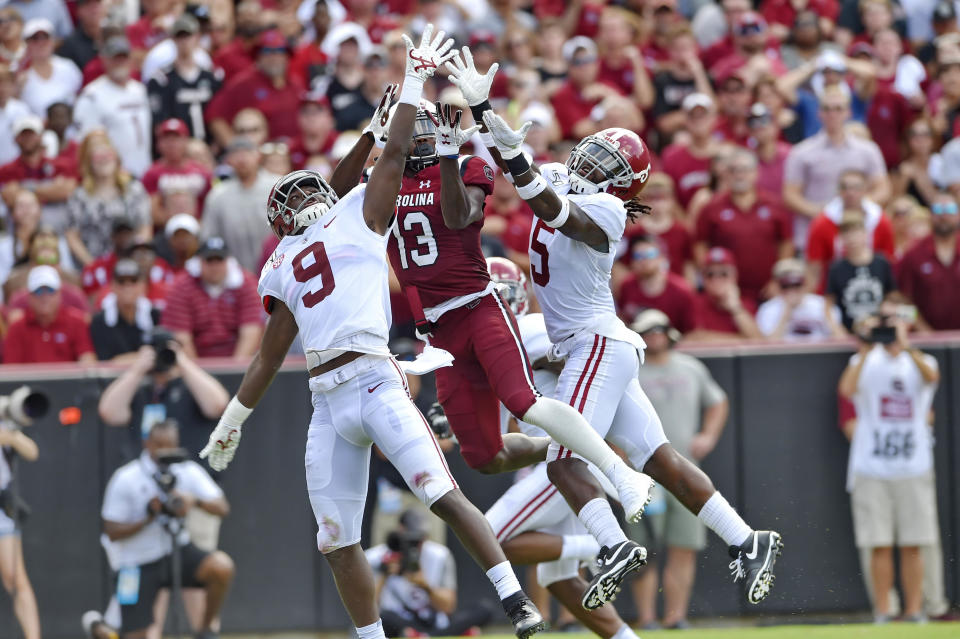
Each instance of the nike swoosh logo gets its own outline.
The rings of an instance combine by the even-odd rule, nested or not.
[[[323,225],[323,228],[326,228],[330,226],[336,218],[338,216],[334,216],[327,224]]]
[[[386,382],[380,382],[374,386],[367,389],[368,393],[372,393],[380,386]]]
[[[758,552],[758,544],[759,534],[755,533],[754,534],[752,553],[745,553],[746,558],[752,560],[756,559]]]

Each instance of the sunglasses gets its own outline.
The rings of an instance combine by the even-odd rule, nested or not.
[[[732,271],[725,269],[719,270],[707,270],[704,274],[705,278],[709,279],[722,278],[727,278],[732,276]]]
[[[138,283],[140,281],[139,278],[133,277],[116,277],[115,282],[119,285],[129,285]]]
[[[781,282],[779,285],[782,290],[792,290],[799,289],[803,287],[803,282],[791,281]]]
[[[632,252],[633,259],[638,260],[643,260],[654,259],[660,256],[660,251],[656,248],[647,248],[649,249],[637,250]]]
[[[935,215],[956,215],[958,212],[958,205],[955,203],[939,203],[931,205],[931,212]]]
[[[260,133],[264,131],[264,128],[257,126],[253,127],[248,127],[238,128],[234,130],[237,135],[248,135]]]
[[[204,258],[205,263],[219,263],[225,261],[225,257],[218,255],[211,255]]]
[[[42,286],[32,292],[33,295],[42,296],[51,295],[57,292],[57,290],[51,287],[47,286]]]
[[[847,109],[847,105],[821,105],[820,110],[824,112],[841,112]]]
[[[764,33],[766,29],[761,23],[750,23],[740,26],[737,30],[737,34],[740,36],[746,36],[760,34]]]
[[[575,58],[571,63],[571,66],[581,66],[591,64],[597,62],[597,56],[588,56],[586,57]]]
[[[767,115],[766,116],[754,117],[748,119],[748,126],[751,128],[755,128],[769,124],[772,122],[771,116]]]
[[[51,36],[45,32],[39,32],[32,35],[25,40],[29,42],[34,41],[42,41],[49,40]]]

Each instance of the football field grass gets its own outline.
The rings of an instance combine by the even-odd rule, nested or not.
[[[641,639],[790,639],[960,639],[960,623],[933,623],[921,625],[895,623],[882,626],[875,626],[871,624],[843,625],[801,625],[779,626],[756,628],[695,628],[683,631],[636,631]],[[538,639],[595,639],[596,636],[589,633],[542,633],[534,636]],[[516,639],[513,635],[484,633],[481,637],[485,639]]]

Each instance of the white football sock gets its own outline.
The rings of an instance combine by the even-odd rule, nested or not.
[[[607,500],[602,498],[596,498],[589,501],[578,513],[578,517],[594,538],[603,546],[611,547],[628,539],[620,527]]]
[[[739,546],[745,542],[753,531],[721,494],[718,490],[708,500],[701,509],[697,516],[708,527],[721,537],[728,545]]]
[[[559,559],[576,559],[587,560],[592,559],[596,556],[600,549],[600,545],[592,535],[586,534],[578,535],[563,535],[562,549]]]
[[[356,632],[359,639],[386,639],[383,628],[382,622],[379,618],[375,623],[362,627],[357,627]]]
[[[633,631],[626,623],[610,638],[613,639],[639,639],[637,635]]]
[[[624,463],[576,409],[560,401],[545,397],[540,397],[522,417],[523,421],[543,429],[559,444],[593,463],[616,485],[611,473],[617,465],[627,468]]]
[[[486,571],[486,575],[497,590],[498,596],[501,601],[513,594],[521,590],[520,585],[509,561],[504,561],[492,567]]]

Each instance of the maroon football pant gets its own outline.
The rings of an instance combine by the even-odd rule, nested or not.
[[[540,395],[534,386],[531,365],[522,343],[515,317],[497,293],[484,296],[470,304],[444,313],[432,331],[431,344],[450,352],[455,358],[452,366],[438,369],[436,375],[438,399],[460,444],[462,457],[473,468],[480,468],[489,463],[503,447],[500,424],[500,401],[515,416],[522,418]]]

